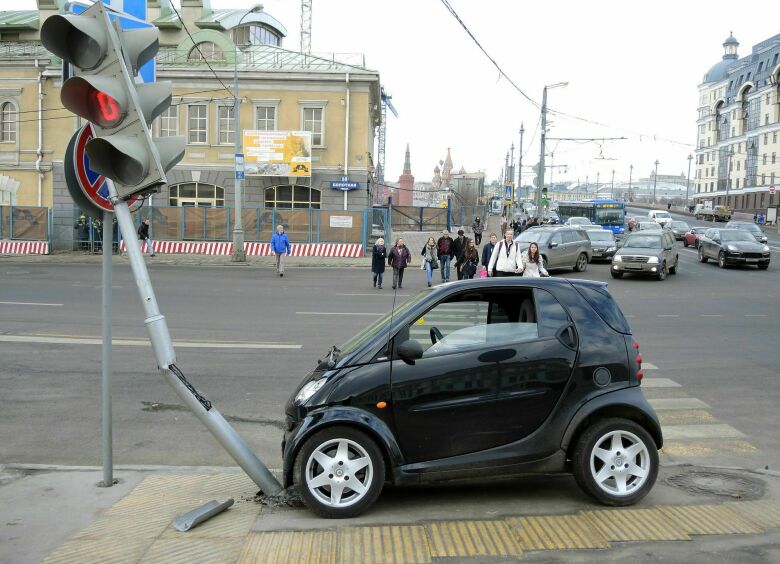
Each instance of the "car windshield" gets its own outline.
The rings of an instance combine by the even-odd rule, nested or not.
[[[582,217],[575,217],[569,219],[569,224],[572,225],[587,225],[591,224],[590,220],[586,218]]]
[[[517,242],[523,243],[525,242],[529,243],[534,242],[539,243],[547,239],[549,232],[543,231],[537,229],[535,230],[531,229],[524,232],[514,240]]]
[[[596,209],[596,220],[599,224],[606,225],[624,225],[625,216],[624,211],[620,209]]]
[[[655,212],[655,217],[658,218],[662,218],[666,219],[667,218],[671,218],[671,216],[668,212],[664,212],[662,211],[660,212]]]
[[[623,247],[624,249],[629,248],[637,248],[648,249],[661,248],[662,246],[661,237],[653,235],[632,235],[625,240]]]
[[[758,234],[764,234],[761,230],[757,225],[748,223],[738,224],[728,225],[729,228],[731,228],[743,230]]]
[[[603,230],[599,231],[591,230],[586,232],[591,241],[599,241],[610,242],[614,240],[614,236],[611,231]]]
[[[686,222],[678,221],[673,221],[671,224],[674,229],[682,229],[686,230],[690,229],[690,227]]]
[[[745,231],[741,230],[722,230],[721,233],[721,240],[724,242],[735,242],[744,241],[755,242],[755,238],[749,233]]]
[[[659,223],[653,222],[641,222],[639,225],[640,230],[661,230],[662,228]]]

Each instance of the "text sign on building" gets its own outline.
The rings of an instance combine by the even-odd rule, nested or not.
[[[333,189],[345,191],[359,189],[360,183],[356,181],[351,181],[347,176],[342,176],[340,181],[332,181],[329,183],[331,188]]]
[[[353,220],[352,216],[330,216],[329,223],[330,227],[335,228],[353,228]]]
[[[245,174],[251,176],[278,176],[311,177],[311,132],[303,131],[256,131],[250,130],[243,132],[243,148],[245,164]]]

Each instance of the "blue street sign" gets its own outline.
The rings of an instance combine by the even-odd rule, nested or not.
[[[333,181],[329,182],[331,188],[337,190],[345,191],[359,189],[360,183],[356,181],[351,181],[347,176],[343,176],[340,181]]]
[[[506,185],[505,188],[505,201],[509,202],[513,201],[513,185]]]
[[[236,170],[235,175],[236,175],[236,179],[240,180],[244,180],[245,178],[245,172],[242,170]]]

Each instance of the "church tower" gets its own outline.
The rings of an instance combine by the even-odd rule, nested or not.
[[[452,187],[452,175],[453,163],[450,152],[450,148],[448,148],[447,156],[444,163],[442,173],[442,178],[444,186],[448,187]]]
[[[404,206],[413,206],[413,199],[414,177],[411,172],[410,153],[409,143],[407,145],[403,172],[399,179],[399,187],[397,193],[397,205]]]

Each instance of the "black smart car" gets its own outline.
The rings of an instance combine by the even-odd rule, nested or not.
[[[645,496],[655,483],[662,437],[659,421],[639,387],[643,375],[638,347],[627,322],[603,283],[562,279],[493,278],[458,282],[424,291],[364,330],[339,348],[333,347],[315,370],[302,381],[286,405],[286,425],[283,448],[285,486],[295,484],[309,509],[325,517],[352,517],[366,510],[379,496],[385,481],[400,485],[459,478],[571,471],[581,488],[597,500],[608,505],[630,505]]]

